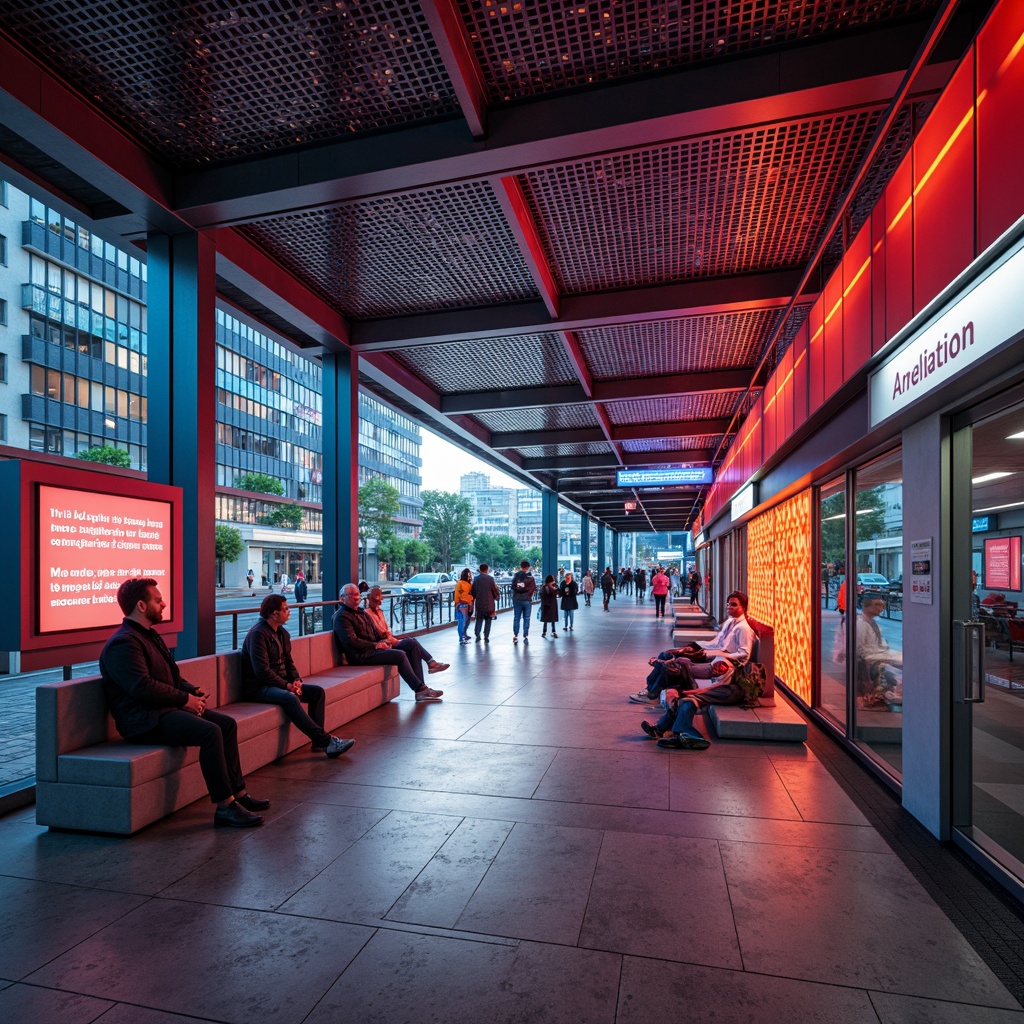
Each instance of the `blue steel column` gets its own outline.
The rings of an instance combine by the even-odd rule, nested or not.
[[[147,239],[148,310],[147,393],[148,398],[147,449],[148,476],[151,481],[183,488],[183,631],[178,635],[177,658],[185,658],[213,654],[216,648],[215,585],[216,383],[215,326],[215,249],[211,239],[199,232],[173,236],[154,234]]]
[[[542,493],[542,564],[541,571],[544,576],[557,573],[559,536],[558,535],[558,508],[557,493],[545,489]]]
[[[605,541],[606,537],[606,528],[604,524],[599,522],[597,525],[597,572],[599,577],[607,566]]]
[[[590,536],[589,532],[590,522],[589,517],[585,514],[581,514],[581,554],[580,577],[583,577],[590,567]]]
[[[334,600],[343,584],[356,581],[358,564],[358,357],[349,352],[324,354],[323,361],[323,555],[323,600]]]

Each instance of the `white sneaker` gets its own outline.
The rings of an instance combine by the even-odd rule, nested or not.
[[[437,701],[442,699],[443,691],[436,690],[426,687],[415,694],[415,700],[418,702]]]
[[[657,698],[652,698],[646,689],[629,695],[628,698],[630,702],[641,704],[646,704],[656,702]]]

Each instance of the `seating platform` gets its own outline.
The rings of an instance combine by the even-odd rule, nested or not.
[[[722,739],[741,739],[763,741],[805,742],[807,737],[807,724],[799,714],[783,702],[769,706],[761,706],[749,709],[735,706],[710,706],[707,714],[715,729],[716,734]]]

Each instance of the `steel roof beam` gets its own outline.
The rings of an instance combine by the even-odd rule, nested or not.
[[[558,331],[578,331],[630,324],[639,320],[652,321],[762,309],[785,308],[800,281],[801,270],[781,270],[740,276],[684,281],[669,284],[616,290],[579,296],[559,296],[559,317],[552,318],[544,302],[512,303],[371,321],[351,325],[352,346],[367,352],[459,341],[472,341]],[[800,300],[812,303],[817,295],[804,294]]]
[[[464,117],[474,138],[481,138],[486,134],[487,112],[484,80],[469,39],[456,0],[420,0],[420,7],[429,26],[433,39],[447,71]]]
[[[527,471],[537,471],[590,469],[621,468],[614,455],[610,453],[606,455],[593,455],[527,458],[523,460],[523,469]],[[661,452],[637,454],[633,453],[625,453],[624,462],[627,467],[687,463],[704,463],[710,460],[710,451],[695,451],[689,452]]]
[[[500,433],[496,432],[492,434],[492,444],[494,448],[505,449],[566,444],[607,443],[607,438],[600,427],[546,431],[521,431]]]
[[[555,405],[585,404],[684,396],[695,392],[710,393],[744,390],[749,382],[750,370],[724,370],[708,372],[593,383],[593,395],[588,396],[581,385],[571,384],[552,387],[538,387],[452,394],[441,397],[441,411],[447,415],[481,413],[504,409],[534,408]]]
[[[468,138],[461,118],[425,123],[177,175],[176,211],[196,227],[215,227],[404,190],[430,188],[455,179],[491,177],[522,173],[536,167],[585,159],[600,153],[650,148],[666,141],[742,130],[757,125],[804,118],[826,111],[886,105],[920,44],[922,24],[908,22],[738,57],[726,61],[685,66],[652,76],[632,76],[583,91],[571,90],[529,102],[505,105],[488,110],[488,137],[481,141]],[[947,82],[953,64],[934,64],[919,91],[938,91]]]

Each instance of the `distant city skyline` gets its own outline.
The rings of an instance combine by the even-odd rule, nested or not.
[[[493,487],[522,488],[526,485],[501,472],[482,460],[461,449],[432,432],[426,426],[421,426],[422,436],[421,456],[423,461],[421,490],[438,490],[459,493],[461,477],[467,473],[478,472],[489,475]]]

